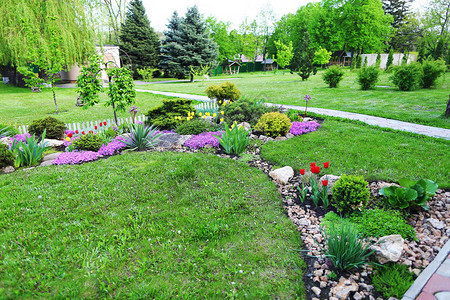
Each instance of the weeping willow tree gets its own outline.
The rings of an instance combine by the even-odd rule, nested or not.
[[[94,50],[95,37],[91,20],[85,12],[90,2],[86,0],[2,0],[0,4],[0,65],[10,65],[26,76],[27,85],[32,86],[45,81],[51,86],[57,112],[58,110],[54,88],[55,74],[68,67],[85,62],[87,58]]]

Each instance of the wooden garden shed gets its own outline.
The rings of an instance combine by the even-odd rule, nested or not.
[[[230,75],[235,74],[239,74],[240,69],[241,65],[238,61],[237,61],[230,60],[226,61],[222,64],[223,72]]]
[[[347,52],[343,50],[338,50],[340,51],[335,51],[331,56],[330,61],[330,65],[350,66],[351,62],[351,52]]]

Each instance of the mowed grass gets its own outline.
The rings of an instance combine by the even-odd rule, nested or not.
[[[329,118],[325,120],[321,127],[318,131],[299,136],[292,139],[280,142],[270,142],[262,147],[262,157],[280,167],[287,165],[292,166],[298,174],[300,168],[309,168],[311,162],[317,162],[321,167],[323,162],[329,161],[331,166],[327,169],[321,168],[321,175],[330,174],[338,175],[347,174],[362,175],[368,181],[382,180],[390,182],[398,182],[400,178],[421,179],[430,179],[438,183],[440,188],[450,188],[450,141],[400,132],[395,132],[363,124]]]
[[[247,298],[252,299],[295,299],[303,297],[302,270],[304,263],[298,258],[301,240],[294,226],[283,213],[280,196],[274,184],[260,171],[230,159],[222,159],[213,155],[147,152],[143,153],[130,153],[78,166],[57,166],[43,167],[0,176],[0,294],[5,298],[49,298],[68,299],[91,298],[152,299],[182,298],[187,299]]]
[[[358,113],[382,117],[415,123],[445,128],[450,128],[450,120],[444,117],[446,105],[449,98],[450,82],[450,73],[446,73],[438,81],[437,88],[429,89],[422,89],[406,92],[399,91],[389,80],[389,74],[383,72],[377,85],[390,87],[378,87],[373,90],[365,91],[360,90],[357,80],[357,72],[347,70],[343,80],[336,89],[329,89],[322,79],[323,70],[304,81],[296,74],[285,73],[284,75],[270,72],[265,73],[260,72],[253,75],[246,73],[239,74],[240,79],[230,79],[229,81],[235,83],[245,96],[263,100],[270,103],[297,105],[304,106],[303,96],[309,93],[312,97],[307,106],[325,108]],[[169,83],[140,86],[143,89],[206,95],[205,88],[211,84],[217,84],[221,82],[207,81],[191,83]]]
[[[56,109],[54,104],[52,92],[48,89],[43,89],[42,93],[32,93],[29,88],[20,88],[8,85],[0,84],[0,123],[14,123],[18,125],[29,125],[33,120],[50,116],[56,117],[66,123],[80,122],[101,120],[114,118],[112,107],[105,107],[104,104],[108,99],[105,93],[101,93],[100,103],[87,109],[75,106],[78,95],[75,89],[57,88],[56,93],[57,101],[60,112],[55,114]],[[163,99],[167,99],[167,97],[145,93],[137,92],[136,105],[140,111],[139,114],[146,113],[149,109],[161,104]],[[117,117],[130,117],[129,112],[119,112]]]

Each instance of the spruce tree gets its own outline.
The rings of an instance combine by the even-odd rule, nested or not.
[[[125,20],[121,27],[120,36],[120,47],[126,54],[122,53],[121,58],[124,64],[128,64],[130,59],[131,61],[135,77],[137,74],[137,69],[141,69],[147,67],[156,67],[159,62],[159,53],[160,43],[157,35],[151,26],[145,11],[145,9],[141,0],[134,0],[130,2],[126,15]]]
[[[386,70],[391,66],[393,62],[393,58],[394,52],[393,48],[391,46],[387,60],[386,66]]]
[[[185,73],[181,65],[175,60],[179,53],[179,49],[180,47],[178,43],[181,32],[181,26],[182,18],[179,17],[177,12],[175,11],[172,16],[167,26],[168,30],[164,32],[165,38],[163,42],[163,46],[161,49],[161,59],[160,68],[164,70],[164,76],[166,77],[185,78]]]
[[[184,78],[190,75],[191,83],[193,80],[193,74],[189,71],[193,68],[211,64],[217,59],[218,55],[217,44],[210,38],[205,21],[202,18],[196,6],[189,8],[184,18],[178,24],[175,13],[169,25],[169,33],[174,35],[168,36],[164,43],[164,64],[169,72],[173,73],[178,78]]]
[[[310,42],[309,35],[306,33],[299,45],[294,52],[294,56],[291,62],[291,71],[296,71],[298,75],[302,78],[303,81],[308,79],[310,77],[311,73],[316,74],[317,70],[313,64],[315,50],[311,47]]]

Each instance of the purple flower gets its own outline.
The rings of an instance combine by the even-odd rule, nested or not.
[[[26,143],[26,139],[27,137],[29,138],[33,137],[28,133],[24,134],[18,134],[13,137],[13,145],[15,142],[19,142]]]
[[[194,149],[205,148],[208,144],[209,146],[218,148],[219,146],[219,142],[217,138],[214,135],[222,136],[223,131],[219,131],[215,132],[208,132],[202,133],[198,135],[194,135],[190,138],[184,143],[184,146]]]
[[[304,100],[307,102],[313,98],[309,95],[307,93],[304,97]]]
[[[293,122],[291,127],[290,129],[290,133],[294,135],[301,135],[310,132],[315,131],[322,126],[318,123],[313,121],[308,121],[310,122]]]
[[[122,141],[126,140],[125,139],[124,137],[118,136],[112,141],[106,145],[102,145],[98,152],[99,155],[108,156],[110,156],[116,154],[121,150],[126,147],[126,143],[125,145]]]
[[[69,130],[65,130],[65,134],[68,135],[71,133],[73,135],[75,135],[75,131]]]
[[[139,111],[138,110],[136,106],[132,106],[128,112],[131,113],[133,113],[135,114]]]
[[[54,160],[52,164],[56,165],[60,165],[71,164],[71,165],[84,163],[84,162],[93,161],[97,160],[100,156],[101,155],[96,152],[88,151],[83,151],[79,152],[66,152],[59,154],[55,160]]]
[[[141,121],[137,121],[136,124],[144,125],[143,124],[143,122]]]

